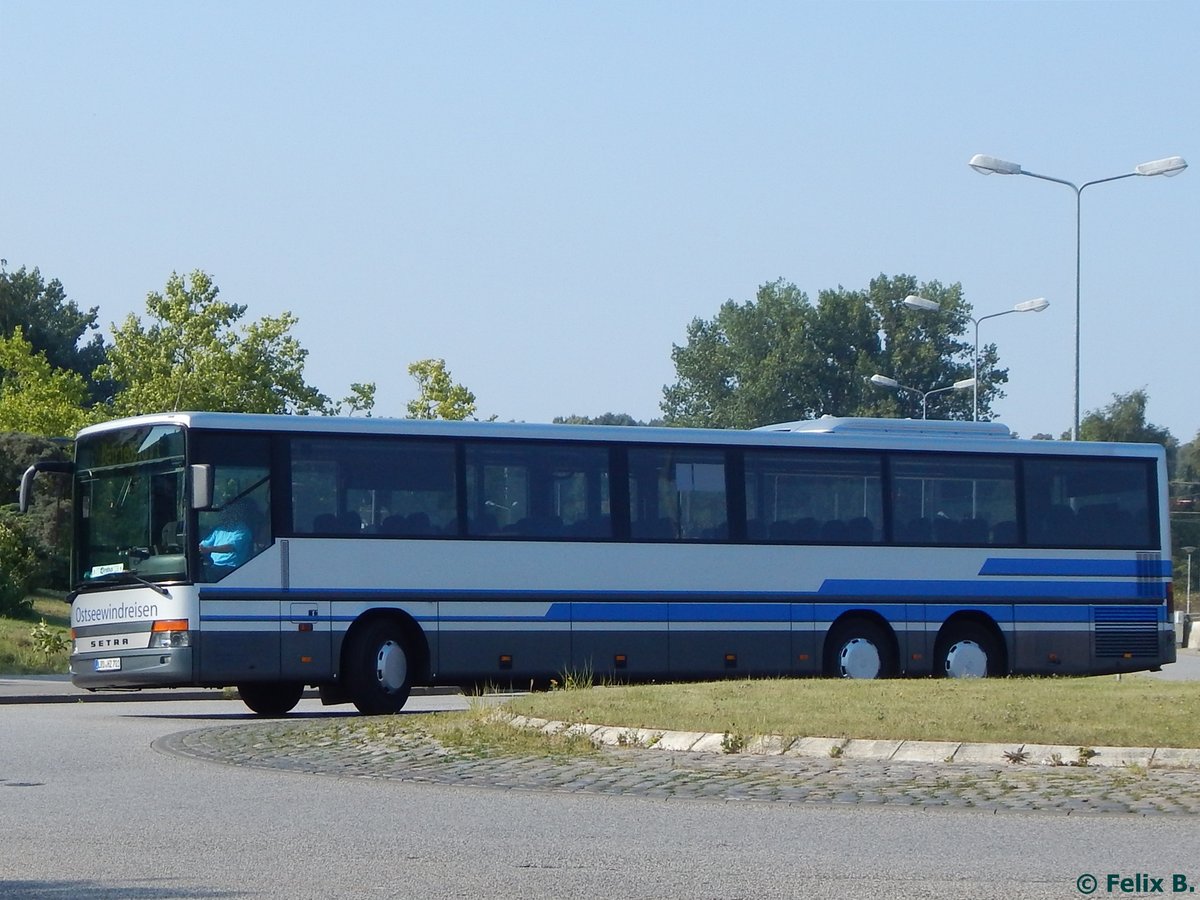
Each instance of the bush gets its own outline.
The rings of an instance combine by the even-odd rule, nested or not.
[[[30,605],[27,598],[42,570],[38,556],[28,537],[15,518],[0,515],[0,615],[9,616],[27,612]]]
[[[48,664],[52,657],[62,654],[71,647],[71,641],[65,631],[51,629],[43,616],[38,625],[31,630],[30,635],[34,648],[42,654]]]
[[[26,545],[33,549],[38,561],[39,571],[34,579],[34,586],[64,590],[69,587],[70,480],[64,477],[43,475],[38,478],[31,508],[24,517],[9,520],[9,524],[18,528],[24,537]],[[0,510],[11,503],[14,512],[22,472],[33,462],[45,460],[65,460],[71,458],[66,448],[58,442],[46,438],[18,433],[0,432]],[[0,572],[8,572],[7,568],[0,562]]]

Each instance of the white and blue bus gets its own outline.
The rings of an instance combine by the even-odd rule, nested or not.
[[[80,432],[72,465],[74,521],[71,671],[75,685],[90,689],[233,685],[256,713],[282,715],[313,685],[327,703],[351,702],[367,715],[399,711],[413,685],[485,683],[525,685],[569,672],[636,681],[821,674],[848,677],[1116,673],[1157,668],[1175,660],[1165,460],[1159,446],[1017,440],[1001,424],[828,418],[743,431],[444,422],[174,412],[113,421]],[[36,467],[27,472],[22,494],[27,498]]]

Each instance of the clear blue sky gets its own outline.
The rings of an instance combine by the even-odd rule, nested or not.
[[[814,297],[823,288],[863,288],[878,273],[960,284],[980,316],[1044,295],[1050,309],[984,322],[981,340],[996,343],[1012,377],[997,416],[1025,435],[1068,430],[1072,414],[1075,205],[1070,189],[1024,177],[978,176],[966,164],[978,152],[1077,183],[1127,172],[1142,161],[1180,154],[1196,167],[1175,178],[1130,178],[1083,193],[1083,410],[1139,387],[1150,392],[1149,418],[1187,441],[1200,429],[1196,354],[1200,186],[1200,117],[1196,115],[1200,3],[483,3],[75,2],[0,0],[0,257],[62,281],[70,297],[109,324],[137,311],[172,273],[203,269],[254,318],[290,310],[301,318],[296,334],[310,353],[307,380],[337,398],[356,380],[378,382],[377,415],[401,415],[414,392],[408,362],[443,356],[454,376],[477,393],[481,415],[531,421],[612,411],[653,418],[688,322],[781,276]]]

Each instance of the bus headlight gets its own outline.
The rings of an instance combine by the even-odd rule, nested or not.
[[[155,621],[152,626],[149,648],[154,649],[163,649],[182,648],[190,646],[190,635],[188,629],[188,620],[165,620]]]

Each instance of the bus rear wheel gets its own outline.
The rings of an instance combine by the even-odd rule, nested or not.
[[[865,619],[853,619],[840,623],[832,630],[827,638],[825,668],[827,674],[836,677],[870,679],[891,677],[896,671],[895,652],[886,630],[875,622]]]
[[[968,622],[950,627],[938,640],[935,653],[935,675],[954,678],[981,678],[1001,674],[1001,652],[995,638],[988,629],[974,622]]]
[[[407,636],[402,626],[388,619],[378,619],[365,625],[353,635],[346,650],[345,663],[345,674],[348,693],[356,708],[365,715],[378,715],[398,713],[403,707],[409,696],[412,680],[411,655]]]
[[[260,716],[271,717],[283,716],[292,710],[303,696],[304,684],[298,683],[253,682],[237,686],[239,695],[248,708]]]

